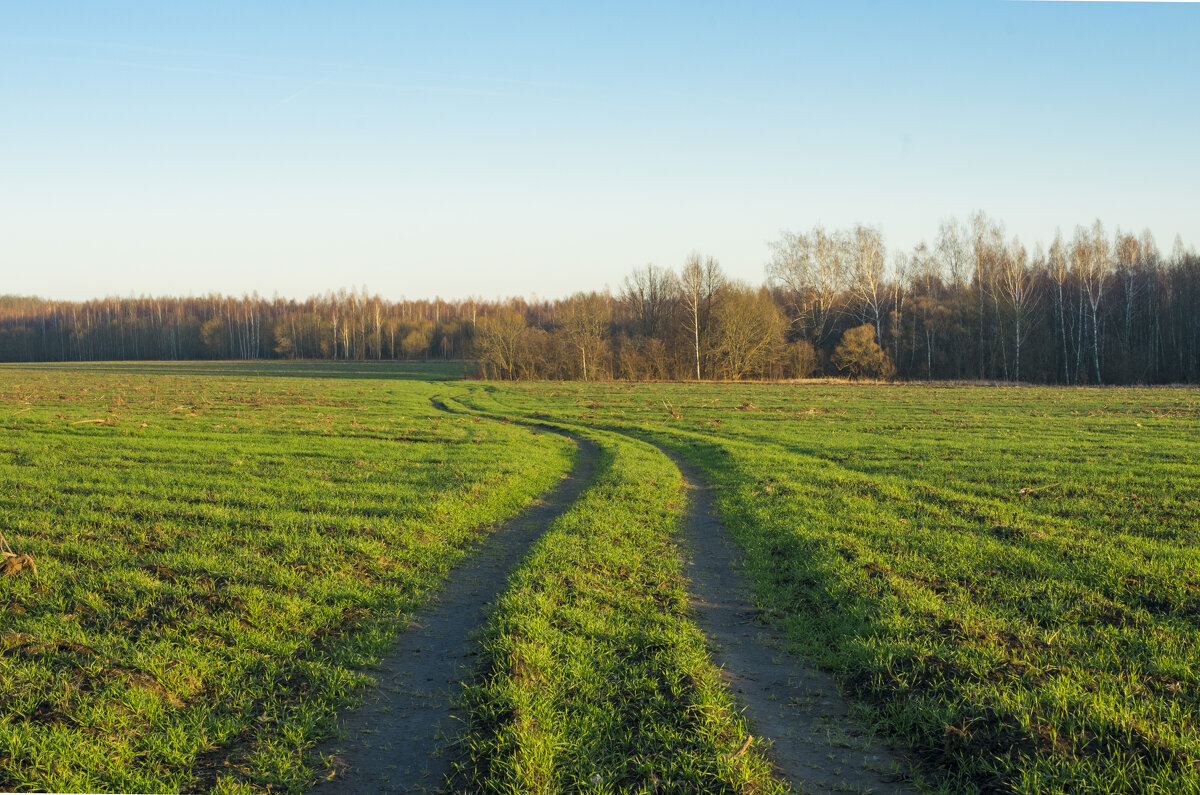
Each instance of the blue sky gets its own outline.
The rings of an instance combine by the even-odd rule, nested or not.
[[[1200,157],[1194,145],[1200,130],[1200,3],[960,2],[547,4],[239,2],[12,2],[0,11],[0,292],[75,299],[112,294],[264,293],[292,296],[361,285],[388,297],[554,295],[618,285],[629,269],[649,262],[677,266],[692,249],[715,256],[736,277],[760,283],[769,247],[781,230],[868,223],[880,226],[892,251],[934,236],[939,220],[983,208],[1030,244],[1100,217],[1111,228],[1151,229],[1166,252],[1178,232],[1188,244],[1200,243]]]

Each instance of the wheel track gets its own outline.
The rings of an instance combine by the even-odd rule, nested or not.
[[[741,570],[742,555],[723,528],[712,505],[712,491],[696,468],[668,449],[658,448],[678,466],[689,494],[684,547],[689,596],[696,622],[709,641],[711,658],[723,670],[723,677],[756,735],[771,740],[768,755],[779,773],[801,793],[911,793],[901,780],[906,767],[883,743],[869,735],[853,716],[834,678],[785,651],[786,641],[776,630],[756,622],[758,614]]]
[[[599,449],[593,444],[553,430],[574,442],[578,448],[575,466],[550,492],[489,536],[447,579],[409,623],[407,630],[398,637],[394,649],[373,668],[377,683],[368,692],[364,705],[343,717],[341,740],[328,743],[322,751],[338,757],[337,775],[312,790],[321,793],[427,792],[441,790],[450,769],[447,740],[455,733],[454,704],[461,691],[462,682],[472,675],[477,647],[470,634],[483,627],[490,607],[506,586],[510,574],[555,519],[574,504],[593,476]],[[440,401],[433,401],[436,408],[449,411]]]
[[[833,676],[786,652],[786,640],[778,631],[757,621],[759,614],[742,571],[743,555],[725,531],[713,506],[712,490],[697,468],[674,452],[657,444],[653,445],[677,466],[689,496],[683,541],[689,600],[696,622],[709,643],[710,655],[756,734],[770,743],[768,755],[778,771],[799,793],[913,793],[904,781],[908,767],[886,744],[871,735],[851,713],[850,707]],[[511,418],[480,412],[486,416],[564,433],[561,426],[522,418]],[[433,398],[434,407],[450,413],[467,413]],[[640,441],[646,440],[608,428],[612,432]]]

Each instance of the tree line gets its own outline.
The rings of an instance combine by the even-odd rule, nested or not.
[[[693,252],[678,269],[650,264],[633,270],[616,291],[584,292],[560,300],[389,301],[362,291],[329,293],[302,301],[258,297],[112,298],[80,303],[9,296],[0,297],[0,359],[7,361],[70,361],[120,359],[244,359],[267,358],[387,359],[474,358],[485,377],[504,379],[780,379],[841,374],[914,380],[973,380],[1087,384],[1200,383],[1200,256],[1176,239],[1169,256],[1161,253],[1149,233],[1107,232],[1099,221],[1029,248],[989,216],[978,212],[965,221],[945,220],[932,240],[890,255],[877,227],[784,231],[771,245],[764,284],[754,285],[729,278],[715,259]]]
[[[288,358],[357,360],[463,358],[470,356],[477,303],[428,300],[394,302],[360,291],[338,291],[300,301],[247,295],[237,298],[219,295],[182,298],[106,298],[75,303],[14,296],[0,296],[0,362],[55,361],[246,359]]]

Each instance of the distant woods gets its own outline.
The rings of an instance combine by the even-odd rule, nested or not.
[[[361,292],[330,293],[301,301],[258,297],[112,298],[77,303],[0,296],[0,361],[42,361],[299,358],[366,360],[475,358],[482,376],[500,379],[782,379],[824,375],[943,380],[984,380],[1079,384],[1200,382],[1200,256],[1177,241],[1164,255],[1149,233],[1107,232],[1099,222],[1030,249],[981,212],[964,222],[944,221],[933,240],[890,255],[879,231],[871,227],[786,231],[772,243],[763,286],[728,279],[715,259],[693,253],[678,268],[648,265],[632,270],[615,293],[582,293],[560,300],[391,301]]]
[[[470,356],[475,313],[486,305],[432,300],[392,302],[373,295],[345,290],[299,301],[250,295],[238,298],[216,295],[197,298],[108,298],[76,303],[0,295],[0,361],[29,361],[317,359],[371,360],[456,359]]]

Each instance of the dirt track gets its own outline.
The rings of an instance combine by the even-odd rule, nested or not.
[[[785,652],[781,636],[756,621],[757,612],[740,571],[741,556],[727,536],[713,510],[711,492],[695,468],[671,454],[683,474],[689,494],[689,514],[684,540],[690,599],[698,625],[708,639],[713,660],[724,672],[727,685],[744,711],[754,735],[772,740],[769,755],[780,773],[801,793],[909,793],[898,774],[905,769],[883,744],[867,735],[853,718],[833,678]]]
[[[450,577],[398,639],[396,647],[373,671],[377,681],[362,707],[347,715],[342,725],[344,737],[322,749],[339,757],[338,775],[313,791],[334,793],[426,792],[440,790],[450,766],[444,748],[458,730],[452,707],[464,680],[472,674],[476,645],[469,636],[484,625],[488,609],[505,588],[510,573],[555,518],[574,503],[592,476],[598,451],[591,443],[577,441],[579,450],[574,470],[544,498],[493,534]]]
[[[769,755],[780,774],[802,793],[909,793],[900,773],[906,768],[888,748],[862,730],[831,677],[783,651],[782,637],[756,620],[758,614],[740,570],[741,555],[714,514],[711,492],[696,468],[665,450],[681,471],[689,497],[683,546],[692,608],[729,689],[745,713],[755,736],[770,739]],[[318,791],[358,793],[439,791],[450,768],[444,750],[458,727],[451,711],[462,681],[471,675],[475,650],[469,634],[483,626],[488,608],[503,590],[510,573],[552,521],[571,506],[592,478],[598,451],[592,443],[577,440],[579,454],[575,469],[546,498],[493,534],[451,578],[399,639],[396,649],[377,667],[378,686],[369,693],[366,704],[345,719],[343,740],[325,749],[339,757],[339,775]],[[436,409],[460,414],[434,398]]]

